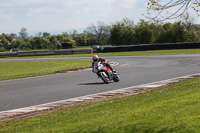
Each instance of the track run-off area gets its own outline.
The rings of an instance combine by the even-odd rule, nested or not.
[[[159,87],[167,82],[169,83],[178,79],[183,79],[179,77],[187,76],[185,78],[190,78],[198,75],[200,68],[200,54],[186,54],[184,55],[174,55],[140,56],[127,56],[109,57],[105,57],[111,62],[118,62],[113,66],[115,70],[116,69],[121,78],[120,82],[115,83],[113,82],[106,84],[91,71],[91,69],[86,69],[78,71],[63,73],[59,73],[51,75],[28,78],[18,79],[12,80],[0,81],[0,114],[0,118],[6,115],[2,113],[9,112],[6,114],[12,114],[12,110],[19,111],[21,109],[28,109],[25,107],[32,107],[34,110],[36,106],[43,105],[40,109],[47,109],[52,103],[56,103],[56,100],[67,104],[66,99],[71,99],[67,102],[82,101],[85,97],[85,99],[89,99],[96,96],[104,94],[104,96],[114,94],[119,92],[123,92],[122,87],[124,90],[137,88],[138,89],[144,89],[144,86],[149,87]],[[83,57],[79,58],[71,57],[67,57],[65,58],[46,58],[24,59],[14,59],[0,60],[0,62],[21,61],[53,60],[91,60],[91,57]],[[143,84],[143,87],[139,86]],[[82,98],[80,101],[80,96]],[[51,106],[56,106],[55,104]],[[30,110],[32,108],[27,108]],[[172,79],[171,81],[168,79]]]

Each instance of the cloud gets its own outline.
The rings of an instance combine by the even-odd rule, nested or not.
[[[65,31],[68,29],[74,29],[85,28],[92,23],[96,23],[98,21],[102,21],[109,24],[119,21],[123,18],[126,17],[138,19],[140,17],[141,9],[138,5],[138,3],[143,3],[147,0],[135,1],[137,0],[120,0],[122,1],[116,0],[5,0],[7,1],[0,0],[0,19],[1,23],[0,28],[0,33],[7,31],[13,31],[18,32],[21,27],[24,27],[28,29],[28,31],[42,31],[61,30]]]
[[[7,20],[10,21],[8,20],[13,20],[15,17],[16,16],[12,13],[8,13],[6,14],[2,12],[0,12],[0,15],[1,19]]]
[[[49,7],[45,6],[47,7],[34,8],[30,9],[27,13],[27,14],[29,17],[38,16],[44,15],[44,16],[48,15],[46,16],[50,15],[48,14],[53,15],[61,13],[61,10],[58,8],[53,7]]]
[[[137,2],[137,0],[124,0],[122,4],[122,6],[126,8],[126,9],[130,9],[134,8]]]

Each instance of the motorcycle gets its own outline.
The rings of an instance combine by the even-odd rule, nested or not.
[[[105,66],[105,64],[100,63],[102,62],[95,62],[94,67],[94,71],[97,75],[99,77],[106,83],[108,84],[110,80],[111,81],[113,80],[115,82],[119,82],[120,80],[120,78],[116,71],[113,71],[109,68]]]

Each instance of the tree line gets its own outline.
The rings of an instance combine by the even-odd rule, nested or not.
[[[128,18],[124,18],[124,19],[111,25],[108,25],[100,21],[95,24],[91,24],[85,29],[83,33],[79,33],[75,30],[69,33],[64,33],[56,35],[52,35],[47,32],[40,32],[33,36],[29,36],[26,28],[22,28],[18,34],[18,35],[13,33],[9,34],[4,34],[4,33],[0,35],[0,52],[7,51],[13,48],[18,48],[21,50],[27,50],[50,49],[58,49],[62,43],[68,43],[72,44],[73,48],[81,46],[102,45],[136,45],[141,44],[164,43],[188,42],[200,42],[200,25],[187,22],[183,22],[179,21],[174,23],[158,23],[141,20],[136,25],[132,20]]]

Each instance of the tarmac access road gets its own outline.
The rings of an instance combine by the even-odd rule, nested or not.
[[[120,82],[116,83],[112,82],[108,84],[104,84],[102,80],[89,70],[84,70],[76,72],[60,73],[52,75],[42,76],[37,77],[20,79],[14,80],[0,81],[0,111],[3,111],[20,108],[52,102],[77,97],[98,93],[108,91],[149,83],[168,79],[198,73],[200,72],[200,54],[189,54],[187,55],[169,55],[147,56],[133,56],[111,57],[107,57],[108,60],[112,62],[116,62],[120,63],[116,66],[114,66],[121,78]],[[91,57],[77,58],[71,58],[52,58],[18,59],[10,59],[6,60],[4,59],[0,60],[0,62],[17,61],[23,61],[46,60],[66,60],[70,59],[89,60],[91,59]]]

